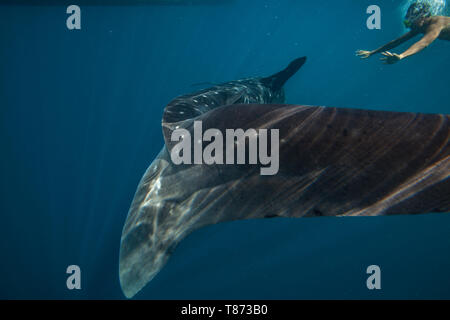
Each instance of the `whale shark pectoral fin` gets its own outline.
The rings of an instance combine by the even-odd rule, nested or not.
[[[227,221],[259,218],[286,217],[409,214],[436,212],[448,212],[450,208],[450,117],[446,115],[421,114],[289,105],[244,104],[220,107],[202,115],[203,129],[216,128],[221,131],[240,128],[244,130],[255,128],[279,130],[279,171],[276,175],[264,176],[260,174],[259,165],[205,165],[174,165],[170,160],[169,149],[166,145],[143,177],[136,193],[122,233],[120,258],[120,276],[122,288],[127,297],[132,297],[163,268],[175,246],[192,231],[204,226]]]
[[[288,80],[303,66],[307,59],[307,57],[302,57],[297,59],[296,59],[289,64],[285,69],[271,76],[264,78],[261,80],[263,84],[271,88],[276,91],[281,89]]]

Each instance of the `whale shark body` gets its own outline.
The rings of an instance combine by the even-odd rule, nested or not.
[[[305,64],[306,58],[295,59],[285,70],[266,78],[255,78],[233,81],[174,99],[165,108],[162,124],[165,145],[145,173],[139,184],[124,226],[121,241],[119,268],[121,287],[128,298],[132,297],[140,290],[161,270],[178,243],[191,232],[201,227],[226,221],[258,218],[334,216],[369,216],[399,214],[413,214],[450,211],[450,116],[443,115],[391,112],[292,105],[284,105],[283,84]],[[262,128],[279,130],[279,172],[275,175],[260,175],[260,164],[225,165],[185,164],[175,165],[170,157],[173,149],[172,132],[181,128],[192,133],[194,121],[201,121],[204,129],[215,128],[220,130]]]

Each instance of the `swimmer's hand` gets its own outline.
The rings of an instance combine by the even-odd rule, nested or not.
[[[357,51],[356,52],[356,56],[358,56],[362,59],[366,59],[369,58],[372,54],[373,56],[373,51],[359,50]]]
[[[381,53],[386,57],[379,59],[381,60],[386,64],[393,64],[401,60],[402,60],[402,56],[398,54],[389,52],[390,51],[388,51]]]

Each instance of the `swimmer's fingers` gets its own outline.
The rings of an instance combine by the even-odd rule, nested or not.
[[[365,59],[369,58],[372,54],[372,52],[370,51],[363,50],[359,50],[357,51],[356,52],[356,56],[358,56],[363,59]]]
[[[358,50],[355,52],[356,56],[360,57],[364,59],[369,57],[370,56],[370,52],[365,50]]]
[[[382,61],[386,64],[392,64],[397,62],[402,59],[400,57],[398,54],[392,53],[388,51],[384,52],[381,54],[386,57],[379,59]]]

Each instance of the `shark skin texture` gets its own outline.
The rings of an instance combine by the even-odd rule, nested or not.
[[[295,60],[284,70],[268,78],[254,78],[234,81],[174,99],[165,109],[162,124],[165,146],[151,164],[140,181],[122,232],[119,267],[121,287],[126,297],[131,298],[149,282],[164,266],[179,242],[196,229],[221,222],[248,219],[280,217],[359,216],[373,216],[399,214],[415,214],[450,211],[450,115],[378,111],[283,104],[284,98],[282,86],[305,63],[306,57]],[[260,175],[261,164],[210,165],[202,164],[173,164],[170,153],[174,145],[170,138],[173,131],[182,128],[193,134],[193,121],[202,121],[203,130],[214,128],[223,132],[227,129],[279,129],[279,171],[273,175]]]

